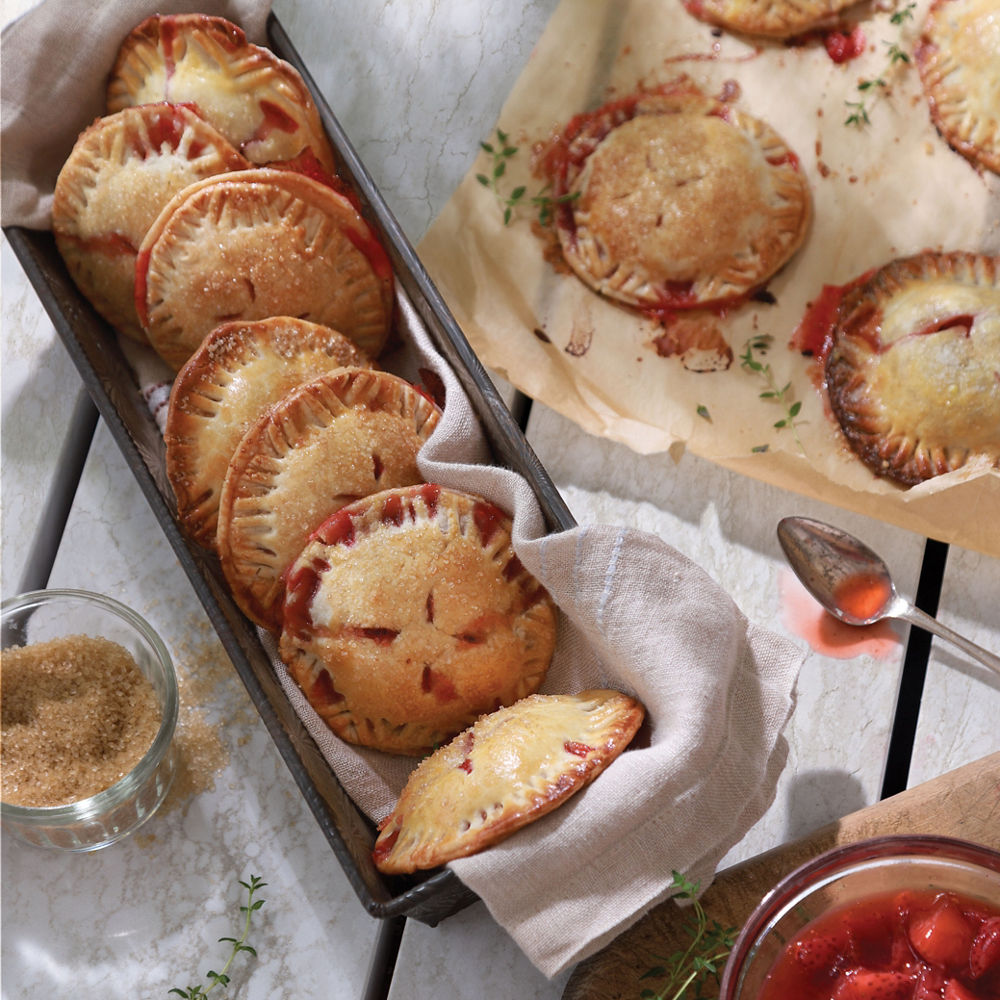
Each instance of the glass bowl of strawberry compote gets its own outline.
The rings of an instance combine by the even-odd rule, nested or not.
[[[1000,851],[969,842],[934,836],[890,836],[865,841],[828,851],[794,871],[764,898],[739,935],[724,972],[720,1000],[1000,1000]]]

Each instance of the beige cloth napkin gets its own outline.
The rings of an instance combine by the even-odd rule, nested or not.
[[[485,442],[471,406],[454,374],[435,351],[413,308],[400,292],[400,326],[408,346],[385,366],[414,378],[422,366],[433,368],[446,385],[445,417],[420,457],[426,479],[481,494],[514,514],[514,544],[521,560],[550,591],[562,611],[557,650],[543,691],[570,692],[600,685],[635,694],[648,709],[648,741],[625,752],[598,780],[563,806],[487,852],[453,863],[454,869],[542,972],[551,976],[593,953],[669,894],[672,869],[683,870],[707,887],[721,858],[769,807],[788,750],[782,734],[794,702],[794,685],[803,654],[790,641],[748,622],[730,598],[698,567],[655,535],[613,526],[583,526],[548,536],[531,487],[518,474],[485,463]],[[134,0],[96,8],[87,0],[49,0],[3,34],[3,223],[46,226],[52,182],[78,131],[99,113],[104,75],[124,31],[155,10],[182,10],[189,6]],[[274,659],[286,691],[351,797],[376,820],[389,811],[415,761],[349,747],[327,730]],[[149,352],[128,344],[140,391],[161,415],[169,381],[167,371]],[[199,8],[238,20],[257,41],[268,9],[264,1],[205,2]],[[52,58],[52,52],[71,52],[69,66]]]

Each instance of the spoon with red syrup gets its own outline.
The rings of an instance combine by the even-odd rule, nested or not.
[[[787,517],[778,522],[777,535],[789,564],[808,591],[830,614],[849,625],[869,625],[888,617],[906,621],[955,644],[967,654],[1000,674],[1000,658],[947,627],[911,604],[897,593],[886,565],[880,557],[857,538],[831,525],[805,517]]]

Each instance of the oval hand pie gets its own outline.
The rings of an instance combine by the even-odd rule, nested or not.
[[[556,808],[598,775],[628,746],[644,719],[644,708],[633,698],[610,690],[589,690],[576,695],[534,695],[479,719],[474,725],[420,763],[411,774],[392,813],[382,823],[373,854],[377,868],[388,874],[402,874],[438,866],[485,849]]]
[[[811,211],[808,187],[795,156],[767,124],[683,86],[637,95],[575,118],[563,133],[564,153],[555,159],[553,187],[556,197],[580,192],[555,215],[563,255],[576,274],[595,291],[630,305],[647,309],[682,309],[740,299],[762,284],[789,259],[803,241]]]
[[[164,435],[166,471],[177,501],[178,517],[191,537],[206,547],[214,549],[220,492],[231,458],[251,425],[273,404],[298,385],[327,370],[342,367],[368,367],[368,360],[362,351],[337,331],[292,317],[272,317],[261,321],[225,323],[213,330],[179,372],[172,385]]]
[[[261,416],[243,436],[228,466],[219,501],[217,547],[222,567],[237,604],[256,623],[272,629],[281,628],[285,572],[298,555],[313,531],[343,505],[386,488],[423,482],[416,464],[416,454],[439,421],[440,409],[421,392],[396,375],[367,369],[343,368],[320,376],[293,389]]]
[[[788,38],[834,24],[839,13],[845,9],[857,4],[859,0],[683,0],[685,8],[696,18],[732,31],[775,38]]]
[[[308,89],[297,70],[265,48],[249,43],[242,29],[223,18],[201,14],[152,15],[136,27],[122,43],[107,86],[108,110],[165,100],[178,103],[191,103],[255,165],[292,159],[310,150],[328,173],[335,173],[334,156]]]
[[[1000,173],[1000,7],[995,0],[934,0],[927,14],[915,55],[932,120],[944,139],[971,162]]]
[[[160,211],[176,193],[195,181],[221,173],[244,169],[250,165],[225,138],[191,108],[162,102],[129,109],[98,119],[80,134],[58,177],[53,198],[52,224],[57,246],[75,283],[103,317],[119,331],[140,342],[147,340],[135,307],[135,262],[141,242]]]
[[[280,655],[314,709],[338,736],[349,742],[402,754],[420,754],[454,736],[482,714],[534,693],[543,681],[555,645],[555,610],[545,590],[521,565],[510,544],[511,519],[484,499],[432,485],[384,491],[340,510],[316,532],[289,572]]]
[[[177,370],[218,323],[282,315],[295,316],[336,329],[352,339],[370,357],[376,357],[387,339],[392,309],[392,276],[388,258],[372,232],[347,199],[320,183],[292,171],[258,168],[208,179],[183,189],[160,213],[141,245],[136,270],[136,302],[151,345]]]
[[[1000,258],[961,252],[939,254],[928,252],[890,263],[847,292],[839,308],[825,370],[830,403],[849,444],[873,472],[909,486],[977,460],[1000,465]]]

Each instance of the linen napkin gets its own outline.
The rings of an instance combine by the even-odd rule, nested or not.
[[[399,326],[406,346],[384,366],[416,380],[422,368],[432,369],[446,386],[445,416],[419,458],[426,480],[481,494],[514,515],[514,546],[523,564],[546,586],[561,610],[557,648],[543,692],[574,692],[590,687],[612,687],[636,696],[646,707],[648,720],[640,739],[579,795],[492,849],[451,864],[458,877],[477,893],[534,964],[549,977],[596,951],[669,894],[674,868],[707,887],[719,861],[768,808],[788,752],[782,733],[793,706],[795,682],[803,654],[789,641],[748,621],[732,601],[702,570],[655,535],[610,525],[583,526],[549,535],[530,485],[516,473],[489,464],[487,447],[473,410],[455,375],[435,350],[413,307],[399,290]],[[251,40],[261,42],[269,4],[261,0],[204,0],[198,3],[125,0],[96,8],[87,0],[48,0],[4,31],[2,42],[3,88],[3,224],[47,228],[53,182],[79,131],[101,112],[104,78],[125,32],[152,12],[195,10],[225,15],[245,27]],[[273,638],[261,632],[285,691],[350,796],[376,821],[390,810],[415,760],[352,747],[335,738],[305,701],[274,654]],[[161,417],[169,389],[169,371],[148,349],[123,341],[136,372],[137,388]],[[67,63],[52,58],[52,53],[70,53]]]

